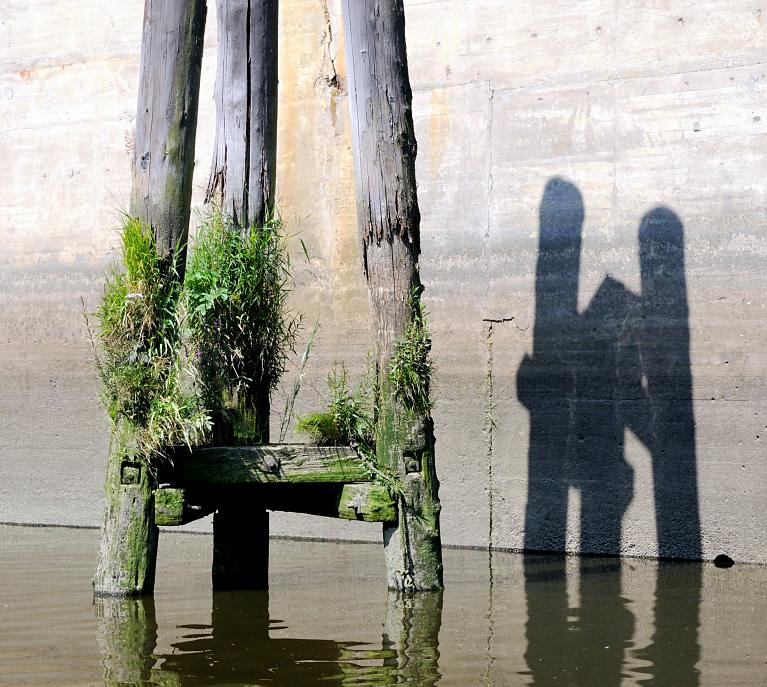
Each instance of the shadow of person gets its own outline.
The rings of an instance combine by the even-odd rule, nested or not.
[[[440,678],[438,639],[442,615],[442,592],[429,592],[405,595],[389,592],[381,649],[376,649],[359,642],[342,642],[333,640],[272,637],[271,633],[287,629],[284,622],[269,617],[269,592],[255,591],[214,592],[210,625],[182,625],[183,636],[171,645],[171,653],[155,654],[158,629],[152,598],[123,599],[109,598],[96,600],[96,635],[104,669],[104,682],[108,686],[165,684],[172,685],[244,685],[259,684],[288,685],[390,685],[412,682],[426,687],[437,684]]]
[[[527,643],[525,657],[532,686],[547,687],[566,684],[575,687],[597,685],[611,687],[626,683],[647,685],[693,687],[699,684],[698,661],[700,657],[698,634],[701,592],[701,567],[700,563],[660,561],[654,571],[654,590],[649,645],[636,647],[635,618],[629,607],[648,604],[647,585],[632,585],[632,597],[627,598],[620,594],[622,567],[617,559],[584,558],[577,562],[571,559],[569,567],[562,555],[535,555],[525,569],[525,592],[528,614],[525,631]],[[567,583],[578,572],[577,600],[568,605],[568,588],[574,593],[576,585]]]
[[[614,403],[624,339],[623,324],[628,321],[636,300],[620,282],[609,277],[604,280],[585,312],[578,313],[578,292],[584,207],[582,197],[576,186],[556,177],[547,183],[539,208],[539,247],[535,287],[536,296],[532,356],[525,356],[517,374],[517,395],[530,412],[530,439],[528,457],[528,496],[525,515],[525,550],[565,552],[568,502],[571,486],[580,493],[580,551],[619,551],[622,518],[631,497],[633,476],[623,454],[622,425],[618,442]],[[572,684],[600,684],[609,687],[620,684],[624,648],[633,634],[634,619],[620,593],[619,563],[581,559],[580,608],[568,607],[566,559],[562,556],[526,556],[524,563],[525,589],[528,606],[526,659],[535,685]],[[614,570],[603,577],[598,595],[588,581],[596,565]]]
[[[640,412],[632,414],[630,426],[651,452],[659,558],[686,558],[696,561],[702,556],[696,461],[695,424],[692,394],[689,324],[684,252],[684,227],[678,216],[668,208],[656,207],[642,218],[639,230],[639,245],[643,308],[640,347],[647,397]],[[698,563],[660,562],[657,575],[654,612],[654,630],[650,645],[638,654],[649,663],[643,685],[699,685],[699,672],[696,666],[700,656],[698,637],[702,568]]]
[[[611,276],[605,278],[582,314],[577,309],[581,240],[584,211],[582,196],[575,185],[556,177],[547,183],[540,205],[539,248],[535,287],[536,296],[532,356],[525,355],[517,374],[517,396],[530,413],[530,435],[528,455],[528,496],[525,514],[525,549],[529,551],[565,551],[569,489],[573,488],[580,496],[580,553],[620,554],[622,519],[633,495],[633,472],[624,455],[624,432],[629,428],[651,453],[659,557],[700,559],[701,551],[687,297],[684,256],[684,229],[676,213],[658,206],[643,217],[638,232],[642,292],[638,297]]]
[[[538,555],[529,557],[524,566],[525,592],[528,613],[525,631],[527,643],[525,657],[532,686],[547,687],[566,684],[575,687],[596,685],[614,687],[620,685],[624,676],[625,651],[634,636],[635,618],[628,606],[629,600],[621,595],[621,568],[618,559],[584,558],[577,562],[571,559],[570,566],[564,555]],[[575,585],[568,585],[568,579],[577,572],[578,603],[569,604],[568,587],[575,593]]]
[[[654,496],[659,558],[670,557],[700,560],[702,554],[698,494],[694,416],[690,356],[689,314],[684,260],[684,228],[678,216],[668,208],[658,206],[642,218],[639,230],[639,245],[643,311],[639,345],[647,396],[642,412],[632,417],[631,428],[647,447],[652,457]]]
[[[634,474],[625,456],[624,435],[627,428],[647,447],[652,459],[658,551],[660,556],[700,558],[700,540],[687,299],[684,266],[684,235],[681,220],[667,208],[656,208],[645,215],[638,229],[642,294],[636,295],[607,275],[582,314],[577,305],[584,206],[578,187],[558,177],[547,182],[541,202],[532,356],[525,355],[517,374],[517,396],[530,413],[530,440],[528,454],[528,496],[525,514],[525,550],[565,552],[568,502],[571,491],[579,495],[579,553],[619,555],[624,515],[633,496]],[[586,582],[595,564],[587,558],[580,559],[581,604],[576,614],[568,608],[564,559],[525,557],[525,584],[528,601],[528,663],[539,685],[562,676],[561,670],[578,670],[592,645],[600,652],[600,685],[620,684],[624,649],[632,638],[634,620],[621,594],[620,574],[605,577],[598,589]],[[665,576],[658,580],[656,617],[659,629],[665,624]],[[565,664],[545,652],[550,636],[560,636]],[[543,573],[550,586],[545,595],[534,593]],[[697,624],[690,621],[690,646],[697,646]],[[619,563],[602,562],[598,566],[619,569]]]
[[[573,352],[579,333],[577,302],[582,230],[584,211],[582,197],[575,185],[555,177],[547,183],[539,208],[539,246],[535,285],[535,309],[532,357],[525,355],[517,374],[517,396],[530,413],[530,433],[528,459],[528,495],[525,516],[524,546],[526,550],[565,551],[568,486],[566,472],[567,456],[571,446],[571,428],[572,406],[576,392],[573,362]]]
[[[617,399],[627,386],[635,393],[640,386],[637,361],[637,345],[631,345],[631,324],[639,311],[639,299],[609,275],[602,283],[584,313],[579,313],[577,308],[582,228],[584,215],[582,196],[575,185],[556,177],[547,183],[540,205],[539,247],[535,290],[536,294],[532,357],[525,355],[517,374],[517,395],[530,413],[530,436],[528,456],[528,496],[525,515],[525,549],[529,551],[566,551],[568,497],[572,486],[580,495],[580,553],[619,553],[622,518],[633,494],[633,471],[624,457],[623,424]],[[628,370],[633,370],[635,381],[630,381]]]
[[[696,562],[660,561],[657,568],[653,612],[653,628],[649,645],[637,651],[637,655],[646,665],[636,671],[641,677],[637,682],[642,685],[664,687],[671,684],[677,687],[696,687],[700,680],[700,672],[697,666],[701,652],[698,638],[702,580],[702,564]]]

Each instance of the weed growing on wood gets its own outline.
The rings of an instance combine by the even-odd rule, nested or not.
[[[181,292],[176,265],[178,249],[165,260],[158,258],[152,229],[134,218],[126,217],[121,230],[123,269],[113,269],[107,276],[103,297],[96,312],[98,343],[91,337],[98,373],[102,387],[102,402],[113,423],[125,422],[137,431],[137,442],[147,456],[161,454],[164,446],[199,443],[210,429],[210,417],[193,394],[184,390],[182,380],[189,371],[180,357],[180,327],[176,308]]]
[[[280,443],[284,442],[290,425],[294,416],[295,402],[300,392],[304,380],[306,368],[319,327],[319,320],[316,320],[308,339],[298,367],[298,372],[293,384],[293,387],[289,393],[285,395],[285,402],[281,421],[279,439]]]
[[[379,466],[376,459],[375,436],[375,407],[376,389],[374,381],[373,366],[369,364],[368,369],[354,390],[350,388],[346,366],[341,363],[336,365],[328,376],[327,381],[330,399],[327,410],[308,414],[299,418],[296,427],[297,432],[305,436],[313,443],[320,446],[339,445],[348,445],[356,449],[371,478],[387,486],[392,494],[402,494],[402,488],[395,473]]]
[[[408,409],[420,415],[425,415],[430,411],[433,405],[430,395],[431,380],[433,372],[433,364],[430,358],[431,342],[425,310],[415,294],[412,295],[412,317],[403,334],[395,344],[395,350],[390,362],[388,374],[390,383],[398,400]]]
[[[284,369],[287,354],[293,347],[300,320],[287,312],[287,298],[290,291],[290,267],[280,221],[274,217],[263,227],[238,228],[230,224],[220,213],[214,213],[200,228],[182,286],[176,267],[180,249],[164,260],[157,257],[153,231],[135,218],[126,217],[121,230],[123,269],[114,269],[107,277],[103,298],[95,314],[98,337],[93,336],[86,316],[102,388],[102,401],[111,419],[136,430],[138,445],[148,456],[161,455],[166,447],[200,444],[212,439],[213,417],[247,431],[256,425],[253,400],[258,390],[268,394],[275,387]]]
[[[364,447],[374,454],[374,426],[373,393],[369,375],[365,375],[360,383],[354,391],[349,388],[348,374],[345,364],[341,363],[336,365],[327,378],[327,384],[330,397],[327,410],[308,414],[299,418],[296,427],[297,432],[304,435],[314,444],[323,446],[330,445],[352,445]]]
[[[193,246],[184,284],[185,335],[195,351],[196,363],[201,373],[203,401],[206,407],[223,415],[235,404],[241,413],[251,411],[250,402],[258,390],[268,393],[274,389],[284,371],[287,356],[294,346],[300,318],[289,313],[287,303],[292,284],[290,266],[281,221],[275,215],[262,227],[238,228],[219,212],[215,212],[200,226]]]

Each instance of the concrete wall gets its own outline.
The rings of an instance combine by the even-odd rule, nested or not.
[[[454,545],[567,549],[635,555],[716,556],[767,563],[767,391],[764,349],[767,257],[764,147],[767,143],[766,29],[760,5],[739,0],[591,0],[570,4],[547,0],[411,0],[405,4],[419,156],[417,168],[422,215],[422,267],[438,369],[435,416],[445,542]],[[114,243],[117,212],[127,204],[143,2],[0,2],[0,521],[97,525],[109,428],[100,410],[80,310],[80,296],[94,307]],[[340,1],[283,0],[281,10],[280,111],[278,196],[288,229],[301,234],[312,260],[296,249],[297,308],[322,324],[299,405],[302,411],[319,405],[323,378],[335,359],[361,370],[369,345],[367,303],[357,244]],[[209,8],[198,137],[195,202],[199,206],[208,173],[214,127],[215,12]],[[377,527],[276,514],[272,532],[292,535],[378,539]]]

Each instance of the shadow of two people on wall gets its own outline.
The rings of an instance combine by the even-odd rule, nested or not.
[[[581,192],[573,184],[556,177],[547,183],[541,202],[533,349],[522,361],[517,376],[517,396],[529,411],[528,496],[525,517],[525,550],[566,551],[568,497],[572,488],[580,496],[580,554],[621,554],[623,520],[634,493],[634,470],[626,459],[624,437],[627,428],[641,441],[651,455],[658,556],[700,560],[701,552],[688,310],[684,255],[684,228],[677,214],[660,206],[643,215],[638,232],[641,290],[638,295],[607,275],[584,311],[577,310],[584,208]],[[526,659],[535,685],[557,684],[565,676],[574,684],[592,684],[594,665],[599,665],[599,684],[620,685],[636,621],[622,592],[620,574],[593,576],[620,563],[582,557],[579,562],[579,607],[573,610],[568,602],[565,558],[527,556],[524,565],[528,610]],[[676,684],[697,684],[700,566],[660,563],[655,589],[654,633],[648,646],[634,654],[646,667],[648,685],[681,678]],[[552,641],[561,648],[557,653],[549,650]],[[690,593],[679,595],[679,583]],[[642,534],[634,528],[632,538]]]
[[[556,177],[547,183],[540,206],[540,229],[535,291],[536,299],[532,356],[524,356],[517,375],[517,395],[530,413],[527,510],[525,516],[525,550],[565,551],[568,498],[571,487],[580,494],[580,553],[613,555],[621,552],[621,532],[624,515],[633,495],[634,472],[625,455],[624,434],[627,428],[642,442],[651,456],[659,557],[700,559],[701,553],[687,297],[684,258],[684,227],[675,212],[657,206],[642,218],[639,229],[641,293],[636,295],[611,276],[606,276],[584,312],[577,311],[584,205],[577,186]]]

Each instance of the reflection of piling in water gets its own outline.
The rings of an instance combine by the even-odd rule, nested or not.
[[[396,665],[395,684],[399,681],[428,687],[437,684],[441,676],[438,668],[439,658],[439,635],[442,619],[443,591],[408,593],[404,594],[390,591],[388,596],[386,621],[383,648],[392,650],[393,656],[385,660],[386,665]]]
[[[269,617],[269,595],[267,591],[214,592],[210,625],[183,625],[178,628],[184,633],[174,644],[170,654],[155,654],[158,628],[152,598],[101,598],[96,601],[97,632],[96,636],[104,667],[104,682],[109,687],[146,685],[261,684],[264,680],[274,685],[317,684],[344,687],[353,685],[382,686],[409,683],[428,687],[440,680],[438,639],[442,614],[442,592],[403,593],[389,592],[382,649],[373,649],[360,642],[343,642],[325,639],[270,638],[270,631],[286,630],[285,623]]]
[[[107,687],[118,687],[123,685],[140,686],[150,684],[155,660],[153,654],[157,639],[157,627],[154,604],[152,597],[127,598],[101,597],[95,599],[96,629],[96,641],[102,658],[104,682]]]

